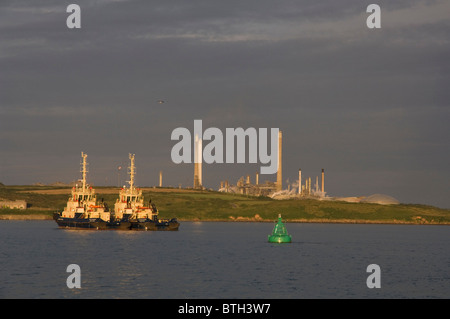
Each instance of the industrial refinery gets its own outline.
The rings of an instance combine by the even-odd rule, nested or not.
[[[259,182],[260,174],[256,171],[254,182],[252,184],[250,175],[244,176],[237,180],[235,184],[231,184],[228,180],[220,181],[219,192],[234,193],[255,196],[268,196],[273,198],[298,197],[305,197],[324,198],[326,194],[324,188],[324,169],[322,169],[321,181],[321,185],[319,190],[318,177],[316,177],[316,183],[313,188],[311,182],[311,177],[305,178],[303,184],[301,168],[299,171],[299,179],[296,188],[288,184],[287,189],[283,189],[282,174],[282,131],[278,131],[278,161],[277,178],[276,182],[268,181],[261,183]],[[203,189],[202,174],[202,141],[196,134],[194,146],[194,178],[193,189]],[[162,178],[160,173],[160,188],[162,185]]]
[[[297,187],[291,185],[287,185],[287,189],[283,189],[282,174],[282,131],[278,131],[278,158],[277,177],[276,182],[268,181],[260,183],[259,178],[260,174],[256,172],[254,183],[252,183],[250,175],[244,176],[237,180],[236,184],[230,184],[228,180],[221,181],[220,186],[218,190],[221,192],[242,194],[254,196],[268,196],[273,198],[302,197],[308,198],[312,197],[317,198],[325,198],[324,181],[324,169],[322,169],[321,182],[321,186],[319,190],[318,177],[316,177],[316,183],[314,189],[311,185],[311,177],[305,178],[303,184],[301,168],[299,171],[299,177]],[[202,161],[203,157],[202,150],[202,139],[195,135],[194,146],[194,168],[193,189],[201,190],[204,189],[202,178]],[[162,180],[162,171],[160,171],[159,178],[159,187],[163,187]]]
[[[324,181],[324,169],[322,169],[321,181],[322,181],[320,189],[319,190],[318,175],[316,178],[316,183],[313,189],[311,185],[311,177],[306,177],[303,184],[302,172],[299,168],[299,177],[298,182],[293,185],[288,184],[285,190],[283,189],[282,174],[282,131],[279,131],[278,136],[278,163],[277,178],[276,182],[266,181],[260,184],[259,177],[260,177],[258,172],[255,173],[255,182],[252,184],[250,175],[240,178],[235,185],[230,184],[228,180],[222,181],[221,180],[219,190],[220,192],[235,193],[256,196],[268,196],[275,199],[296,198],[317,198],[321,199],[325,198]]]
[[[286,187],[283,188],[282,145],[282,131],[278,131],[278,157],[277,176],[276,181],[260,181],[260,174],[255,172],[253,182],[250,174],[241,177],[233,184],[227,179],[221,180],[218,189],[219,192],[241,194],[251,196],[266,196],[275,199],[306,199],[329,200],[336,200],[350,202],[366,202],[382,204],[399,204],[398,200],[387,195],[380,194],[376,194],[368,196],[350,197],[334,197],[328,196],[325,190],[325,168],[321,169],[316,176],[303,176],[301,167],[298,171],[298,179],[293,183],[286,182]],[[194,166],[193,189],[200,190],[206,189],[203,185],[203,180],[202,161],[203,157],[202,150],[202,139],[196,134],[194,142]],[[160,171],[159,178],[159,187],[163,187],[162,180],[162,171]]]

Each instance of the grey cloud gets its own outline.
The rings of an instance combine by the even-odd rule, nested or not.
[[[82,9],[82,30],[70,30],[65,27],[65,5],[58,1],[3,1],[0,5],[0,102],[1,162],[0,181],[7,184],[76,179],[79,152],[84,151],[89,154],[94,182],[99,185],[114,179],[116,163],[126,162],[128,152],[136,153],[140,182],[150,185],[155,184],[159,170],[164,169],[164,181],[173,185],[191,185],[193,167],[170,162],[170,132],[177,127],[192,128],[194,119],[204,119],[204,127],[279,127],[284,133],[284,175],[294,181],[299,166],[312,174],[324,167],[327,171],[329,194],[352,195],[362,189],[366,192],[381,193],[385,190],[402,201],[414,202],[420,187],[409,182],[418,176],[418,184],[426,185],[421,202],[449,207],[448,199],[439,190],[448,188],[448,179],[435,179],[436,175],[450,177],[448,141],[449,61],[449,39],[450,23],[444,17],[446,1],[379,1],[382,8],[382,30],[370,30],[365,27],[365,9],[369,1],[77,1]],[[226,177],[231,181],[255,170],[252,165],[205,165],[205,183],[214,188]],[[54,165],[55,174],[41,168],[46,165]],[[390,173],[394,181],[385,186]],[[160,99],[167,100],[166,104],[155,103]],[[56,165],[57,153],[63,157]]]

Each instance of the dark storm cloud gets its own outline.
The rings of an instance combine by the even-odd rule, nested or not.
[[[0,181],[7,184],[36,182],[69,181],[78,177],[78,156],[82,150],[88,153],[94,182],[100,185],[114,180],[118,163],[127,162],[127,152],[136,153],[140,181],[146,185],[155,185],[160,168],[165,171],[164,181],[175,186],[192,184],[192,168],[188,165],[174,165],[170,159],[170,132],[177,127],[192,128],[194,119],[204,119],[204,127],[279,127],[284,133],[284,175],[293,182],[299,167],[312,176],[324,166],[327,170],[327,188],[331,195],[364,195],[384,192],[407,202],[421,202],[450,207],[443,190],[448,189],[448,179],[435,176],[450,176],[447,120],[449,116],[449,39],[448,4],[444,1],[378,1],[382,9],[382,30],[369,30],[365,25],[367,1],[75,1],[82,8],[82,29],[70,31],[66,26],[66,3],[59,1],[3,1],[0,5],[0,99],[2,168]],[[214,187],[226,177],[231,181],[255,169],[244,166],[207,165],[204,169],[206,186]],[[167,100],[165,104],[155,103],[160,99]],[[50,164],[53,169],[42,170]]]

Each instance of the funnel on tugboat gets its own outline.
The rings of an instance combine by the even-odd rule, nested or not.
[[[279,214],[277,223],[275,225],[271,235],[268,235],[268,241],[271,243],[290,243],[291,241],[291,237],[287,232],[286,228],[283,222],[282,221],[281,214]]]

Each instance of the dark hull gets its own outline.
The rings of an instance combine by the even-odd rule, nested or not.
[[[56,222],[60,228],[64,228],[90,230],[104,230],[108,229],[107,224],[108,223],[104,221],[99,219],[91,219],[69,218],[61,218],[63,217],[56,219]]]
[[[112,221],[106,221],[99,219],[70,218],[61,217],[59,213],[55,213],[53,218],[60,228],[71,229],[94,230],[128,230],[151,231],[177,231],[179,227],[179,223],[175,218],[170,220],[142,220],[138,221],[136,220],[132,221],[128,220]]]
[[[132,221],[131,224],[131,230],[152,231],[177,231],[179,227],[179,225],[178,221],[174,218],[174,219],[168,220],[164,220],[156,221],[152,220],[136,221]]]
[[[112,221],[107,224],[108,229],[113,230],[131,230],[131,222],[127,221]]]

